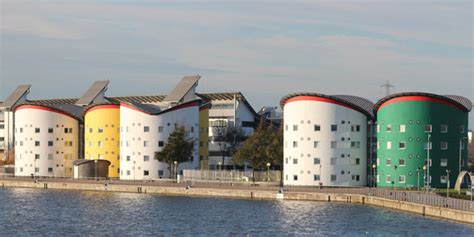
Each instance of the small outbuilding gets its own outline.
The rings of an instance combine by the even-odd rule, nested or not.
[[[111,163],[110,161],[106,160],[91,160],[79,159],[81,160],[76,160],[73,162],[73,166],[74,178],[77,179],[96,179],[98,178],[103,179],[107,179],[108,177],[109,167]]]

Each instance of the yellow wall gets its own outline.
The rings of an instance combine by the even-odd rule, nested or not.
[[[208,169],[208,162],[209,142],[208,144],[209,136],[209,108],[210,107],[206,106],[205,107],[201,107],[199,113],[199,137],[198,152],[198,156],[200,161],[200,165],[201,169]]]
[[[85,131],[84,142],[85,150],[84,148],[85,159],[98,159],[101,154],[102,158],[111,162],[109,169],[109,178],[119,178],[120,158],[119,142],[120,116],[120,110],[118,105],[99,105],[89,109],[85,115]],[[103,129],[103,133],[99,133],[99,128]],[[98,142],[102,141],[102,145],[100,148]]]

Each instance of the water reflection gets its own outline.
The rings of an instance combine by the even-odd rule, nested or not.
[[[261,236],[295,235],[302,236],[440,236],[447,234],[453,236],[469,236],[474,231],[474,227],[390,210],[352,204],[313,202],[234,200],[230,199],[210,198],[169,197],[129,193],[112,193],[88,191],[81,192],[28,189],[0,189],[0,209],[4,217],[0,225],[0,235],[5,236],[46,235],[120,235],[161,235],[165,234],[181,236],[193,235],[212,236],[244,235]]]

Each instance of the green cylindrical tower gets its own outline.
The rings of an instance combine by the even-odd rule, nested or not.
[[[430,187],[442,188],[447,186],[448,176],[451,187],[453,187],[460,170],[465,170],[467,163],[467,145],[468,113],[472,108],[472,102],[466,98],[458,96],[443,96],[426,93],[401,93],[388,96],[377,102],[375,106],[377,128],[377,186],[382,187],[413,188],[424,187],[428,182],[428,173],[431,178]],[[428,156],[432,162],[428,165]]]

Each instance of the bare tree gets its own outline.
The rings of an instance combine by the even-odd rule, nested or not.
[[[225,163],[225,157],[232,157],[239,147],[241,143],[245,140],[245,135],[241,128],[233,125],[228,124],[227,126],[219,127],[215,127],[213,133],[213,140],[217,145],[219,149],[219,153],[222,157],[222,165],[226,164]]]

